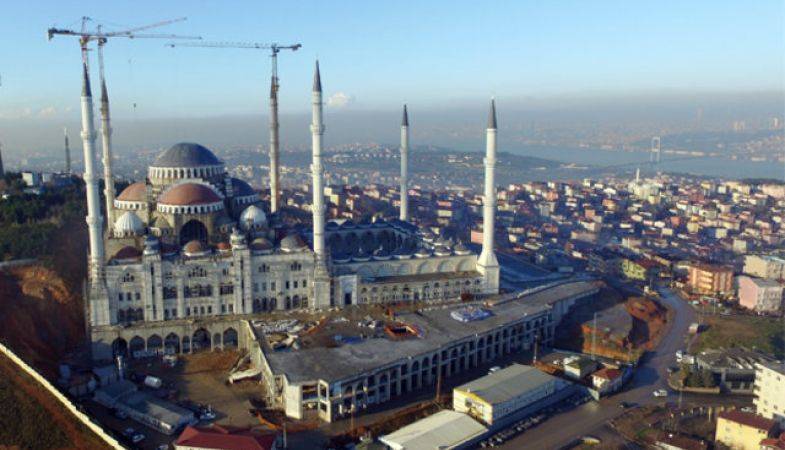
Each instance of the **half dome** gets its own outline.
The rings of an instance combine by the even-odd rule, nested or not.
[[[146,194],[147,190],[146,186],[144,182],[139,181],[131,184],[124,189],[115,199],[121,201],[138,202],[144,202],[146,199]]]
[[[174,186],[163,193],[158,200],[159,204],[175,206],[183,206],[202,205],[216,203],[222,201],[221,197],[211,188],[206,185],[198,183],[183,183]]]
[[[127,211],[120,216],[114,223],[114,234],[118,237],[141,234],[144,230],[144,224],[140,218],[133,212]]]

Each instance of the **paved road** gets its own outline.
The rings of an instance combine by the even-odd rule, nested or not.
[[[597,402],[590,402],[568,412],[555,416],[534,428],[505,443],[501,448],[506,449],[554,449],[568,444],[575,439],[588,434],[595,434],[602,429],[606,422],[622,414],[619,403],[623,401],[641,404],[660,402],[665,400],[675,402],[679,400],[678,394],[670,392],[668,399],[654,398],[651,393],[657,389],[666,389],[667,368],[675,364],[675,351],[685,348],[689,325],[697,320],[697,315],[693,308],[679,298],[670,289],[661,289],[660,293],[663,302],[672,308],[675,313],[672,323],[655,351],[649,352],[631,380],[623,392]],[[728,400],[719,397],[684,395],[681,401],[686,402],[698,400],[706,404]],[[740,402],[750,402],[746,399]]]

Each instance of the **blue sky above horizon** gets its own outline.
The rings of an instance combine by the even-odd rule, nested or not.
[[[303,50],[279,57],[282,112],[307,111],[314,58],[320,59],[325,90],[332,108],[390,110],[407,101],[428,108],[484,100],[491,96],[509,99],[619,95],[665,92],[783,91],[785,45],[783,0],[737,1],[529,1],[479,2],[475,1],[381,2],[355,1],[244,2],[196,1],[48,1],[5,3],[0,20],[0,52],[5,63],[0,68],[0,119],[75,117],[80,89],[79,49],[75,38],[59,36],[47,43],[45,29],[52,25],[78,29],[81,15],[91,16],[108,29],[140,25],[187,15],[188,21],[161,28],[157,32],[201,35],[208,41],[302,42]],[[165,47],[166,40],[113,40],[106,47],[106,72],[115,117],[187,117],[266,112],[270,69],[266,51]]]

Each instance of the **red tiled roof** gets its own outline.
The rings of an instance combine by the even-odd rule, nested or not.
[[[623,373],[619,370],[610,368],[603,368],[593,374],[593,376],[603,378],[607,380],[613,380],[620,377]]]
[[[218,425],[207,428],[187,426],[178,438],[175,444],[181,446],[222,450],[269,450],[273,447],[276,437],[275,435],[261,435],[245,429],[238,429],[234,430],[224,427]]]
[[[752,413],[748,413],[737,410],[722,411],[718,416],[718,417],[743,425],[755,428],[761,430],[770,431],[777,425],[774,421]]]

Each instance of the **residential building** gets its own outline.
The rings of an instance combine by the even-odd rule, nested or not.
[[[775,420],[785,426],[785,365],[774,362],[758,363],[756,366],[754,392],[755,397],[754,404],[758,413],[765,418]]]
[[[747,255],[745,258],[743,272],[747,274],[761,278],[776,280],[780,280],[785,279],[785,259],[771,255]]]
[[[752,394],[756,375],[756,364],[774,362],[773,357],[757,351],[743,348],[728,348],[726,349],[712,349],[704,351],[696,355],[695,362],[700,369],[707,370],[713,374],[715,382],[723,391],[742,394]]]
[[[734,410],[720,412],[718,415],[715,437],[715,441],[723,444],[733,449],[742,450],[759,450],[761,441],[774,436],[777,429],[777,423],[774,421],[755,414]]]
[[[784,290],[783,285],[776,281],[768,279],[755,278],[745,275],[737,277],[738,283],[738,294],[740,306],[762,313],[777,313],[781,311],[782,307]]]
[[[565,359],[563,369],[566,376],[577,380],[581,380],[596,370],[597,370],[598,364],[591,359],[579,357],[574,357]]]
[[[623,373],[620,369],[607,368],[603,368],[592,374],[592,385],[601,395],[614,392],[621,388],[623,379]]]
[[[717,296],[725,296],[733,294],[733,270],[727,267],[705,264],[692,264],[689,268],[688,287],[690,291],[697,294]]]

